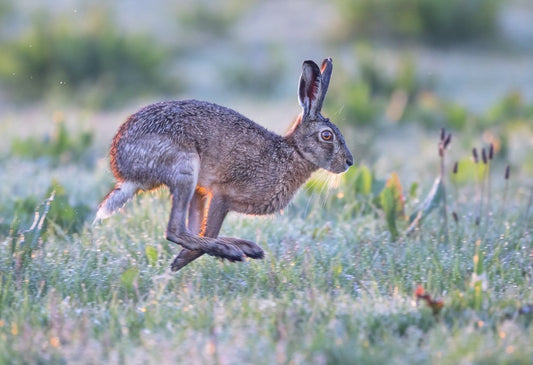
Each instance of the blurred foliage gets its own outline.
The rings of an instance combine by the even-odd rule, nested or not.
[[[183,27],[188,37],[182,41],[186,44],[195,43],[203,43],[209,41],[222,39],[228,36],[232,27],[250,6],[252,2],[244,0],[235,0],[220,2],[205,0],[193,1],[186,5],[180,3],[177,13],[178,24]]]
[[[53,166],[66,163],[76,163],[83,162],[89,165],[94,162],[90,152],[94,136],[92,131],[83,131],[77,134],[68,131],[60,112],[55,117],[53,134],[38,138],[31,136],[24,139],[15,138],[12,142],[11,147],[11,155],[37,160],[40,159],[45,159]]]
[[[444,43],[461,42],[478,39],[485,39],[493,34],[496,30],[499,11],[502,1],[500,0],[450,0],[446,1],[438,0],[418,0],[419,9],[422,26],[423,37],[427,37],[431,41],[437,43]]]
[[[14,101],[29,102],[52,95],[56,95],[72,97],[72,92],[79,92],[82,99],[100,107],[109,107],[128,99],[152,93],[166,93],[176,89],[176,80],[169,79],[166,62],[168,50],[157,42],[147,36],[122,34],[104,10],[95,10],[90,16],[82,20],[69,17],[53,16],[47,13],[41,12],[34,14],[31,28],[16,39],[2,41],[0,59],[0,81]]]
[[[527,103],[523,98],[521,93],[517,91],[512,91],[505,95],[484,113],[480,115],[470,112],[463,106],[458,104],[437,98],[437,96],[431,93],[423,93],[419,95],[416,104],[416,108],[412,109],[410,118],[426,126],[445,125],[455,130],[475,129],[480,130],[497,127],[503,127],[508,124],[524,122],[527,124],[533,121],[533,103]]]
[[[4,19],[8,18],[12,11],[12,5],[9,1],[1,0],[0,1],[0,20],[3,24]],[[0,40],[2,37],[1,32],[0,34]],[[1,30],[1,25],[0,28]]]
[[[359,135],[362,127],[375,134],[384,127],[400,123],[413,123],[433,130],[444,127],[453,131],[464,131],[477,134],[480,130],[490,131],[491,136],[498,135],[498,148],[505,152],[507,145],[507,135],[514,125],[527,125],[533,123],[533,103],[527,102],[519,91],[512,91],[505,95],[484,113],[472,112],[462,105],[440,97],[433,91],[436,80],[430,77],[421,77],[411,56],[403,56],[391,71],[371,48],[358,46],[356,52],[355,73],[344,72],[332,88],[330,102],[326,107],[330,108],[329,114],[341,113],[341,117],[336,120],[346,129],[354,128]],[[491,140],[486,143],[495,142]]]
[[[81,203],[76,204],[71,202],[71,197],[65,188],[58,181],[53,180],[48,190],[47,194],[49,195],[54,191],[54,199],[51,205],[48,215],[48,220],[53,223],[53,229],[57,230],[58,228],[63,231],[70,232],[79,232],[88,218],[91,212],[91,208],[85,204]]]
[[[481,122],[484,126],[489,127],[511,121],[524,121],[533,122],[533,103],[527,103],[520,92],[516,91],[511,91],[498,102],[493,105],[488,111]]]
[[[221,75],[223,82],[227,88],[238,90],[243,93],[251,93],[264,96],[274,94],[277,88],[281,86],[280,81],[283,77],[283,73],[286,69],[284,59],[280,53],[279,49],[273,45],[269,45],[257,52],[253,52],[249,54],[232,61],[227,65],[222,67]]]
[[[378,179],[371,169],[364,165],[352,167],[342,175],[342,184],[336,188],[335,194],[330,194],[320,203],[329,216],[333,211],[337,213],[339,219],[344,220],[356,219],[368,215],[382,218],[392,240],[397,241],[408,222],[406,212],[408,199],[414,200],[418,198],[416,191],[418,184],[414,183],[409,189],[409,195],[406,197],[398,174],[393,172],[387,180]],[[310,179],[306,184],[305,191],[311,194],[320,194],[329,189],[329,183],[318,176]],[[426,214],[431,211],[427,208],[416,208]],[[439,200],[432,203],[439,204]]]
[[[457,173],[450,175],[450,179],[453,184],[458,185],[464,185],[476,183],[483,180],[488,172],[488,165],[481,163],[477,163],[470,157],[466,157],[456,162],[458,166]]]
[[[338,210],[343,219],[351,219],[358,216],[369,214],[378,214],[379,199],[376,199],[385,186],[385,181],[377,179],[374,172],[368,167],[364,165],[352,166],[347,172],[342,175],[342,182],[336,190],[336,194],[326,194],[326,199],[322,202],[324,211]],[[330,182],[321,175],[315,175],[306,182],[304,191],[310,194],[323,194],[330,189]]]
[[[382,120],[386,119],[393,122],[397,122],[403,120],[416,101],[416,97],[432,89],[435,81],[430,77],[423,78],[418,75],[413,58],[407,55],[402,58],[393,72],[386,72],[382,63],[369,47],[359,45],[356,49],[356,73],[351,75],[345,75],[332,91],[333,96],[331,99],[334,110],[343,110],[344,118],[350,125],[365,126],[377,125]]]
[[[437,0],[337,0],[338,5],[342,19],[342,27],[344,35],[347,39],[366,37],[373,37],[398,40],[421,40],[436,44],[447,44],[487,38],[495,32],[497,27],[497,19],[502,0],[451,0],[447,1]]]
[[[395,241],[399,235],[396,222],[399,219],[405,219],[405,213],[404,209],[405,203],[402,186],[399,177],[397,173],[392,173],[385,185],[385,187],[379,195],[381,206],[383,210],[388,229],[391,235],[391,239]]]
[[[82,203],[73,203],[71,197],[63,185],[53,179],[45,195],[48,198],[42,202],[34,196],[14,199],[11,203],[3,204],[0,208],[0,235],[5,236],[11,236],[15,237],[25,231],[33,231],[34,228],[26,228],[38,224],[39,236],[43,237],[46,231],[51,229],[55,232],[66,232],[73,233],[81,230],[91,211],[90,207]],[[47,205],[45,210],[43,213],[43,205]]]

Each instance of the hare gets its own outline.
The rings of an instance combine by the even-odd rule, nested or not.
[[[286,135],[280,136],[255,123],[232,109],[203,101],[191,100],[161,102],[150,105],[133,114],[120,127],[113,140],[110,150],[110,164],[117,181],[116,186],[103,200],[96,215],[96,221],[106,218],[120,208],[139,191],[150,190],[165,184],[171,191],[172,206],[165,238],[183,247],[171,265],[172,271],[177,271],[205,253],[232,261],[242,261],[245,256],[255,259],[263,258],[264,252],[255,242],[231,237],[218,237],[223,220],[230,211],[258,215],[271,214],[285,207],[299,188],[310,176],[312,172],[320,168],[336,173],[345,172],[353,163],[353,158],[339,129],[320,113],[332,72],[332,59],[324,59],[321,69],[312,61],[304,61],[298,89],[299,102],[303,110]]]

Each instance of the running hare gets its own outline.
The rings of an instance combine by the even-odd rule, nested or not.
[[[254,242],[231,237],[217,237],[223,221],[229,211],[260,215],[273,213],[285,207],[298,189],[310,176],[312,172],[320,168],[336,173],[344,173],[353,163],[353,158],[338,128],[320,113],[332,71],[332,59],[325,59],[321,69],[312,60],[303,63],[298,92],[302,112],[284,137],[271,132],[231,109],[207,102],[192,100],[162,102],[150,105],[131,115],[119,129],[113,140],[110,152],[111,167],[117,181],[116,187],[102,200],[95,220],[106,218],[122,206],[140,190],[149,190],[164,185],[169,187],[172,199],[172,207],[166,234],[167,239],[182,246],[182,250],[170,266],[175,272],[205,253],[234,261],[241,261],[245,256],[256,259],[264,256],[263,250]]]

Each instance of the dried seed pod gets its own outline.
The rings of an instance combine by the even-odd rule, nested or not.
[[[457,160],[454,164],[452,172],[454,173],[452,174],[457,174],[458,170],[458,164]]]
[[[454,212],[456,211],[452,212],[452,216],[455,222],[457,223],[458,221],[458,216],[456,212]]]
[[[445,137],[445,128],[441,128],[440,135],[440,141],[444,141]]]
[[[485,148],[482,148],[481,153],[482,151],[482,160],[484,164],[487,164],[488,162],[486,150]]]
[[[491,143],[489,149],[489,160],[492,160],[494,155],[494,147],[493,143]]]
[[[477,149],[475,148],[473,148],[472,152],[475,164],[476,162],[477,164],[479,160],[478,157]]]
[[[510,176],[510,165],[507,165],[505,171],[505,180],[508,180]]]

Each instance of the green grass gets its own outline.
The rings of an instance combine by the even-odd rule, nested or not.
[[[169,207],[168,192],[163,190],[157,193],[140,196],[127,206],[124,212],[94,227],[87,224],[80,233],[71,233],[48,229],[45,239],[34,240],[34,245],[13,233],[3,237],[0,246],[0,363],[97,363],[102,362],[155,363],[326,363],[330,364],[359,363],[530,363],[533,353],[531,315],[518,313],[532,303],[531,224],[522,220],[525,206],[514,201],[509,203],[505,213],[492,218],[492,225],[485,230],[475,225],[471,216],[450,227],[450,244],[442,243],[439,214],[430,215],[416,235],[391,242],[382,217],[340,209],[341,205],[300,194],[293,205],[281,215],[265,218],[230,215],[221,233],[256,240],[267,252],[264,260],[233,264],[205,256],[177,273],[171,273],[169,265],[178,248],[163,238]],[[432,295],[444,300],[444,309],[435,317],[423,302],[417,303],[413,293],[419,283]],[[475,254],[483,253],[487,287],[477,293],[471,284]],[[472,202],[460,202],[462,208],[468,209]],[[41,237],[44,232],[26,232]]]

